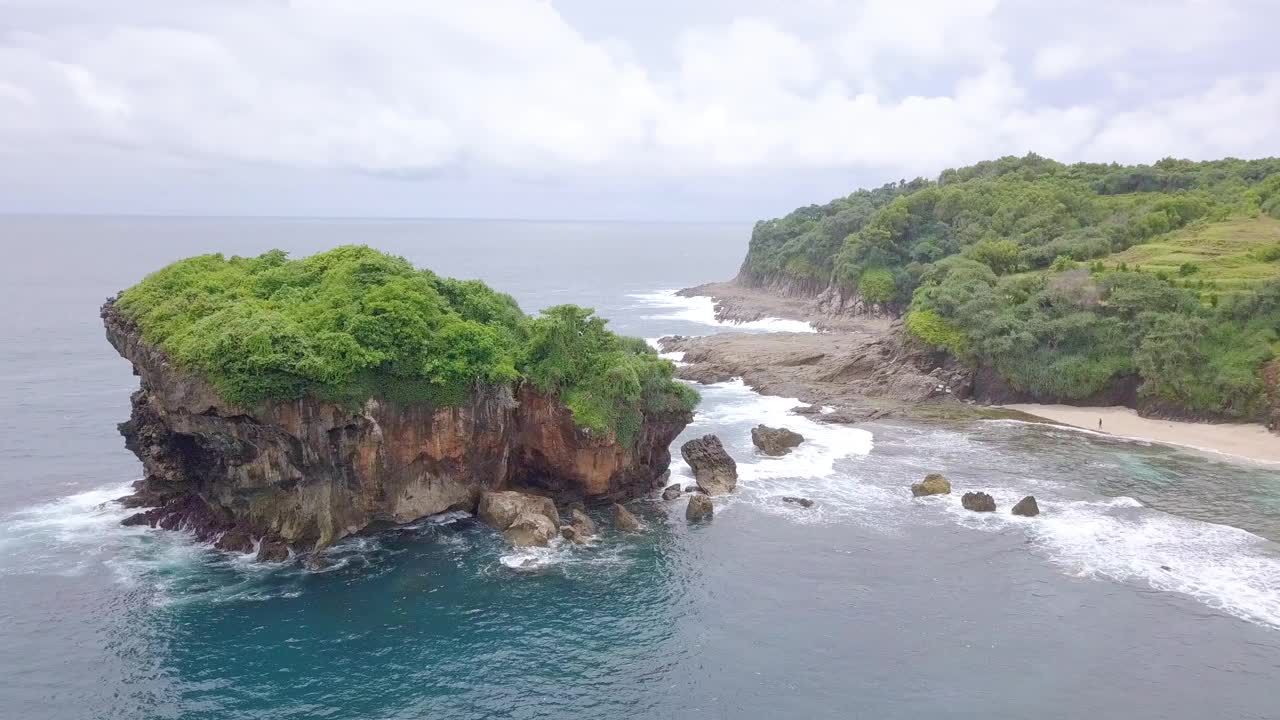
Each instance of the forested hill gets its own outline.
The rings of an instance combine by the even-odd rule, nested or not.
[[[942,172],[936,181],[919,179],[856,192],[822,206],[802,207],[783,218],[756,223],[738,281],[808,293],[833,292],[905,314],[909,333],[974,365],[993,370],[1016,391],[1044,400],[1078,401],[1110,395],[1120,386],[1138,387],[1136,403],[1166,414],[1265,420],[1280,404],[1271,392],[1280,368],[1275,358],[1280,334],[1280,159],[1196,162],[1167,159],[1152,165],[1064,164],[1029,154]]]

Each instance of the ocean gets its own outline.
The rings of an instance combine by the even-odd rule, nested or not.
[[[803,322],[774,319],[732,327],[716,322],[709,301],[676,297],[677,288],[732,276],[745,252],[750,225],[359,220],[69,218],[0,218],[5,261],[0,268],[0,718],[675,718],[1277,718],[1280,703],[1280,468],[1045,425],[1005,421],[914,422],[898,419],[838,427],[795,414],[796,400],[761,396],[736,381],[705,387],[694,422],[676,442],[714,431],[739,462],[740,486],[705,525],[687,525],[683,505],[650,498],[632,503],[645,532],[606,536],[596,545],[517,551],[461,512],[339,543],[327,571],[264,565],[212,551],[179,533],[118,526],[127,512],[113,503],[142,471],[116,431],[138,381],[105,340],[97,310],[105,298],[172,260],[199,253],[254,254],[277,247],[299,256],[341,244],[366,243],[443,274],[486,281],[532,310],[568,302],[594,307],[617,331],[637,336],[810,330]],[[957,496],[911,499],[907,486],[932,471],[947,474],[957,491],[989,490],[1003,509],[983,516],[960,509]],[[759,457],[748,430],[761,422],[797,429],[808,441],[784,459]],[[1011,517],[1006,508],[1026,493],[1037,495],[1043,515],[1032,519]],[[783,504],[784,494],[811,498],[810,510]],[[676,451],[672,476],[691,480]]]

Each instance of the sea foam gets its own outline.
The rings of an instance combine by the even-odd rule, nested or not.
[[[627,296],[640,301],[645,305],[661,311],[653,314],[644,315],[645,319],[670,320],[677,320],[714,327],[728,327],[745,330],[763,332],[818,332],[810,322],[771,317],[758,320],[738,323],[719,320],[716,316],[713,299],[704,296],[686,297],[678,295],[676,290],[665,290],[655,292],[631,294]]]

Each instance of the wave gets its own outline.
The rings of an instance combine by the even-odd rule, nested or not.
[[[678,290],[663,290],[654,292],[629,294],[628,297],[638,300],[648,306],[664,309],[662,313],[645,315],[645,319],[660,320],[678,320],[691,323],[715,327],[726,327],[743,330],[763,332],[818,332],[810,322],[771,317],[745,322],[730,322],[719,320],[716,316],[713,299],[704,296],[688,297],[677,295]]]

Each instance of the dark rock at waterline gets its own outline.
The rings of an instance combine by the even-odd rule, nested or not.
[[[582,510],[575,508],[571,510],[571,523],[561,527],[561,536],[577,544],[587,543],[596,533],[597,529],[593,520]]]
[[[753,444],[764,453],[771,456],[780,456],[785,455],[805,441],[804,437],[800,434],[785,428],[773,428],[762,424],[752,429],[751,434]]]
[[[677,482],[665,488],[662,494],[662,498],[668,501],[676,499],[682,494],[681,487]]]
[[[684,493],[701,493],[701,489],[696,485],[688,485],[683,488]]]
[[[612,507],[614,527],[621,531],[631,531],[638,530],[641,526],[639,520],[628,510],[620,504],[614,504]]]
[[[916,483],[911,486],[912,495],[916,497],[941,494],[949,494],[951,490],[950,482],[940,474],[934,473],[928,475],[922,482]]]
[[[808,509],[814,505],[814,501],[806,498],[787,496],[781,498],[784,503],[797,505]]]
[[[1030,517],[1037,516],[1040,512],[1037,501],[1034,496],[1030,496],[1025,497],[1013,506],[1011,513],[1015,515]]]
[[[697,522],[705,519],[713,515],[714,509],[713,502],[711,498],[705,495],[698,494],[690,496],[686,510],[686,519],[691,522]]]
[[[332,566],[332,562],[322,554],[318,553],[312,553],[307,555],[303,562],[303,567],[310,571],[321,571],[327,569]]]
[[[221,535],[214,545],[217,549],[230,552],[245,553],[249,552],[253,550],[253,540],[247,532],[239,528],[232,528]]]
[[[992,496],[983,492],[968,492],[963,495],[961,499],[962,506],[966,509],[976,512],[994,512],[996,509],[996,505]]]
[[[289,560],[289,549],[287,544],[280,540],[268,539],[264,539],[260,542],[258,553],[255,559],[259,562],[283,562]]]
[[[737,479],[736,463],[725,450],[717,435],[710,434],[687,442],[681,448],[681,454],[693,471],[698,487],[705,493],[709,495],[725,494],[731,492],[736,487]]]

